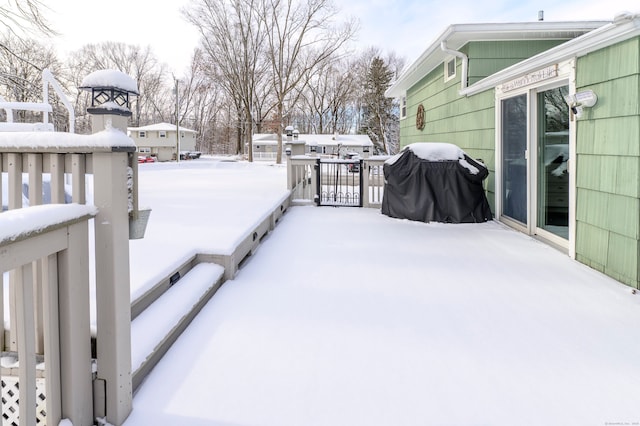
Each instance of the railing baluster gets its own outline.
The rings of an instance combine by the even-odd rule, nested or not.
[[[72,170],[72,198],[74,203],[82,204],[86,203],[85,174],[85,156],[82,154],[71,154]]]
[[[36,426],[36,376],[35,343],[35,330],[33,296],[33,276],[32,264],[28,263],[17,270],[15,274],[17,287],[16,300],[17,321],[15,327],[20,338],[18,343],[19,375],[20,390],[19,397],[19,407],[20,425]]]
[[[58,260],[56,254],[52,254],[46,258],[43,264],[43,298],[45,302],[43,308],[45,321],[44,340],[45,347],[44,354],[46,374],[45,388],[47,421],[47,425],[58,425],[61,420],[61,404],[60,391],[61,387],[60,364],[60,353],[59,314],[58,305],[59,301],[58,292],[58,271],[57,264]]]
[[[51,203],[60,204],[65,204],[64,175],[64,154],[50,154],[49,157],[50,182],[51,198]]]
[[[22,200],[22,154],[10,153],[7,155],[8,159],[8,209],[15,209],[23,207]]]
[[[10,153],[7,156],[8,188],[8,209],[19,209],[23,207],[22,198],[22,154]],[[9,298],[11,307],[16,305],[16,283],[18,271],[11,271],[9,275]],[[18,348],[18,343],[17,338],[18,334],[12,325],[9,334],[9,349],[16,352]],[[10,324],[16,324],[18,320],[16,316],[16,310],[11,308],[9,313],[10,319]]]
[[[29,206],[41,205],[43,202],[43,154],[31,153],[27,155],[28,190],[29,202]],[[36,342],[36,352],[42,355],[44,348],[43,320],[42,315],[42,260],[33,261],[34,298],[35,312]]]
[[[42,154],[31,153],[27,155],[27,168],[29,188],[28,194],[29,198],[29,206],[41,205],[43,200],[42,164],[43,166]]]

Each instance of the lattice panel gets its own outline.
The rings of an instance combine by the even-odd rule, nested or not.
[[[2,426],[19,426],[19,384],[18,377],[12,376],[4,376],[1,378],[2,396]],[[36,421],[37,425],[46,425],[46,413],[45,378],[37,378],[36,381],[37,404],[36,408],[37,412]]]

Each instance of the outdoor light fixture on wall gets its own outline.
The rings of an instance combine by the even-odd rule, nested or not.
[[[574,94],[566,96],[565,99],[570,108],[572,113],[579,119],[582,115],[584,107],[593,107],[597,102],[597,95],[591,90],[587,90],[585,91],[578,92]]]

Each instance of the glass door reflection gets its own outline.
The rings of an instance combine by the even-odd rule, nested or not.
[[[527,144],[527,94],[517,96],[502,100],[502,195],[502,214],[527,226],[527,162],[526,158]]]
[[[568,85],[537,93],[537,127],[538,132],[537,151],[537,227],[568,240],[569,208],[569,171],[568,167],[569,153],[569,108],[564,98],[568,93]]]

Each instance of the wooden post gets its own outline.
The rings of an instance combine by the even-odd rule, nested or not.
[[[65,158],[64,154],[50,154],[49,157],[50,173],[51,177],[50,181],[51,189],[51,203],[60,204],[64,204],[65,202],[64,180]]]
[[[61,375],[60,379],[62,416],[70,420],[74,426],[88,426],[93,424],[93,404],[91,374],[91,355],[89,271],[88,236],[88,227],[86,221],[68,227],[68,248],[60,252],[58,256],[59,296],[60,354]]]
[[[45,320],[44,341],[45,346],[44,357],[46,370],[45,395],[47,395],[46,402],[47,424],[58,425],[62,418],[62,410],[60,398],[50,397],[60,393],[61,385],[60,380],[60,341],[59,318],[58,277],[57,254],[53,254],[45,258],[43,264],[43,284],[44,316]]]
[[[15,271],[16,285],[16,322],[11,325],[17,335],[23,337],[18,339],[19,379],[20,388],[19,401],[19,413],[20,423],[29,426],[36,426],[36,375],[35,342],[34,307],[33,301],[34,285],[32,264],[28,263]]]
[[[132,144],[124,147],[112,146],[112,152],[93,153],[94,195],[94,204],[100,212],[95,216],[96,300],[97,331],[96,340],[97,362],[97,389],[104,389],[105,397],[95,403],[97,407],[104,403],[107,422],[116,426],[122,425],[132,410],[131,333],[131,313],[129,265],[129,196],[127,182],[129,153],[135,153],[136,147]],[[95,104],[87,110],[91,115],[92,132],[96,133],[104,130],[121,131],[126,135],[128,120],[132,113],[128,109],[128,95],[138,95],[138,90],[124,89],[113,81],[113,85],[109,85],[112,96],[117,93],[127,98],[127,108],[114,110]],[[126,77],[135,85],[135,81],[121,72],[119,78]],[[114,71],[106,71],[108,77],[114,76]],[[94,87],[90,87],[93,94]]]
[[[14,153],[7,154],[8,172],[8,209],[22,209],[22,155]],[[15,306],[17,302],[16,299],[16,285],[18,272],[14,270],[10,272],[9,279],[10,284],[9,289],[9,299],[11,306]],[[17,333],[14,326],[9,330],[9,339],[8,346],[10,351],[18,351]],[[18,320],[15,309],[10,309],[10,324],[17,324]]]
[[[43,204],[43,183],[42,179],[43,173],[43,158],[42,154],[34,153],[27,154],[27,167],[29,187],[28,193],[29,199],[29,207]],[[33,261],[34,299],[35,311],[36,343],[36,353],[40,354],[44,354],[44,337],[42,311],[42,280],[42,260]],[[47,112],[43,114],[47,117]]]
[[[129,274],[128,206],[127,175],[128,152],[114,152],[114,153],[93,153],[94,191],[94,203],[100,211],[95,218],[96,262],[97,359],[98,377],[106,382],[106,420],[113,425],[121,425],[130,413],[132,408],[130,287]]]
[[[364,160],[361,165],[361,169],[360,171],[362,178],[363,183],[362,194],[363,194],[362,205],[364,207],[370,207],[370,173],[368,161]]]
[[[86,183],[85,185],[86,176],[85,155],[81,154],[71,154],[72,185],[72,202],[80,204],[86,204]]]

